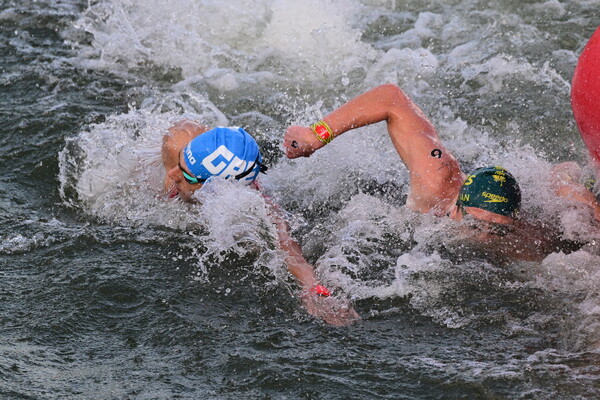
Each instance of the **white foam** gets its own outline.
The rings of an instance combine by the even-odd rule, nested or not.
[[[597,292],[600,282],[600,256],[584,250],[580,250],[570,254],[554,253],[545,258],[541,266],[540,275],[534,278],[537,284],[546,290],[550,289],[558,293],[563,293],[567,299],[584,298],[581,302],[574,304],[574,312],[566,323],[570,328],[562,333],[562,339],[565,343],[565,347],[571,350],[595,350],[600,349],[600,298]],[[597,247],[597,242],[593,245]]]
[[[151,0],[133,4],[120,0],[106,0],[91,5],[77,25],[94,36],[92,47],[83,54],[87,65],[114,69],[117,64],[130,71],[138,69],[148,63],[163,67],[180,69],[185,77],[207,73],[212,70],[228,68],[232,71],[226,78],[230,83],[221,82],[220,86],[235,87],[235,74],[244,74],[273,61],[284,66],[278,71],[292,77],[302,70],[304,76],[320,77],[325,76],[329,78],[357,67],[366,59],[374,55],[369,46],[360,42],[360,31],[350,25],[361,4],[351,0],[340,2],[315,0],[300,2],[289,0],[238,0],[231,2],[181,0],[169,3]]]
[[[540,15],[546,18],[555,18],[564,16],[566,12],[565,6],[557,0],[550,0],[540,4],[536,4],[532,5],[533,10],[537,13],[539,18]]]
[[[462,70],[462,76],[467,81],[476,80],[483,85],[478,91],[481,93],[486,93],[490,91],[497,92],[505,90],[507,80],[511,80],[517,77],[522,80],[533,82],[537,84],[545,82],[550,82],[555,84],[567,94],[570,88],[570,84],[548,67],[548,63],[544,63],[541,67],[536,67],[529,63],[523,60],[519,60],[507,55],[498,55],[480,64],[474,64]]]
[[[439,64],[437,58],[429,50],[421,48],[414,50],[406,48],[402,49],[391,49],[378,59],[369,70],[365,80],[375,86],[379,83],[386,82],[398,82],[403,88],[420,87],[414,82],[423,84],[426,88],[425,78],[430,77],[436,73]],[[421,91],[425,88],[420,85]]]
[[[29,237],[24,236],[20,234],[13,234],[0,238],[0,253],[9,254],[17,254],[30,251],[35,248],[49,244],[50,240],[43,234],[38,232]]]

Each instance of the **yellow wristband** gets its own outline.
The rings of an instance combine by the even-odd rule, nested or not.
[[[327,144],[333,140],[334,138],[333,132],[327,123],[322,120],[310,126],[310,127],[317,137],[322,143]]]

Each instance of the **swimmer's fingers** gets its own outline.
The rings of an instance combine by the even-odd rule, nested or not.
[[[295,158],[310,155],[308,147],[307,139],[303,133],[305,127],[297,126],[292,126],[288,128],[284,137],[284,147],[286,154],[287,158]]]
[[[286,155],[289,158],[308,157],[317,149],[323,146],[311,129],[303,126],[290,126],[286,132],[283,143]]]
[[[305,293],[302,297],[303,303],[307,312],[329,324],[335,326],[346,326],[358,321],[361,319],[359,315],[348,301],[344,299],[340,299],[336,297],[325,297],[312,293]]]

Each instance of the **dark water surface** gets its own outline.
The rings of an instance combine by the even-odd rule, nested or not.
[[[590,399],[600,398],[600,296],[600,252],[586,211],[548,201],[542,174],[551,162],[586,158],[569,109],[569,82],[578,54],[598,23],[600,2],[366,1],[310,2],[244,0],[225,4],[209,1],[162,2],[0,1],[0,398],[13,399]],[[587,244],[575,254],[552,253],[541,263],[500,263],[478,254],[458,257],[452,250],[453,228],[426,216],[416,216],[403,207],[407,177],[381,126],[342,139],[315,157],[295,163],[282,159],[279,143],[287,124],[310,122],[346,99],[388,80],[400,84],[432,117],[449,147],[467,167],[500,159],[524,182],[528,212],[561,228],[567,239],[579,238]],[[159,165],[143,162],[157,157],[162,131],[181,116],[252,127],[272,167],[264,185],[289,213],[296,235],[324,281],[354,302],[364,321],[338,329],[307,316],[295,296],[296,287],[287,275],[259,198],[239,187],[217,186],[200,207],[166,203],[151,182],[161,173]]]

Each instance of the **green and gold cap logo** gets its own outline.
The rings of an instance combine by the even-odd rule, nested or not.
[[[492,166],[477,169],[467,177],[461,189],[459,197],[458,204],[463,207],[474,207],[502,215],[516,218],[521,204],[521,192],[516,180],[510,173],[500,166]]]

